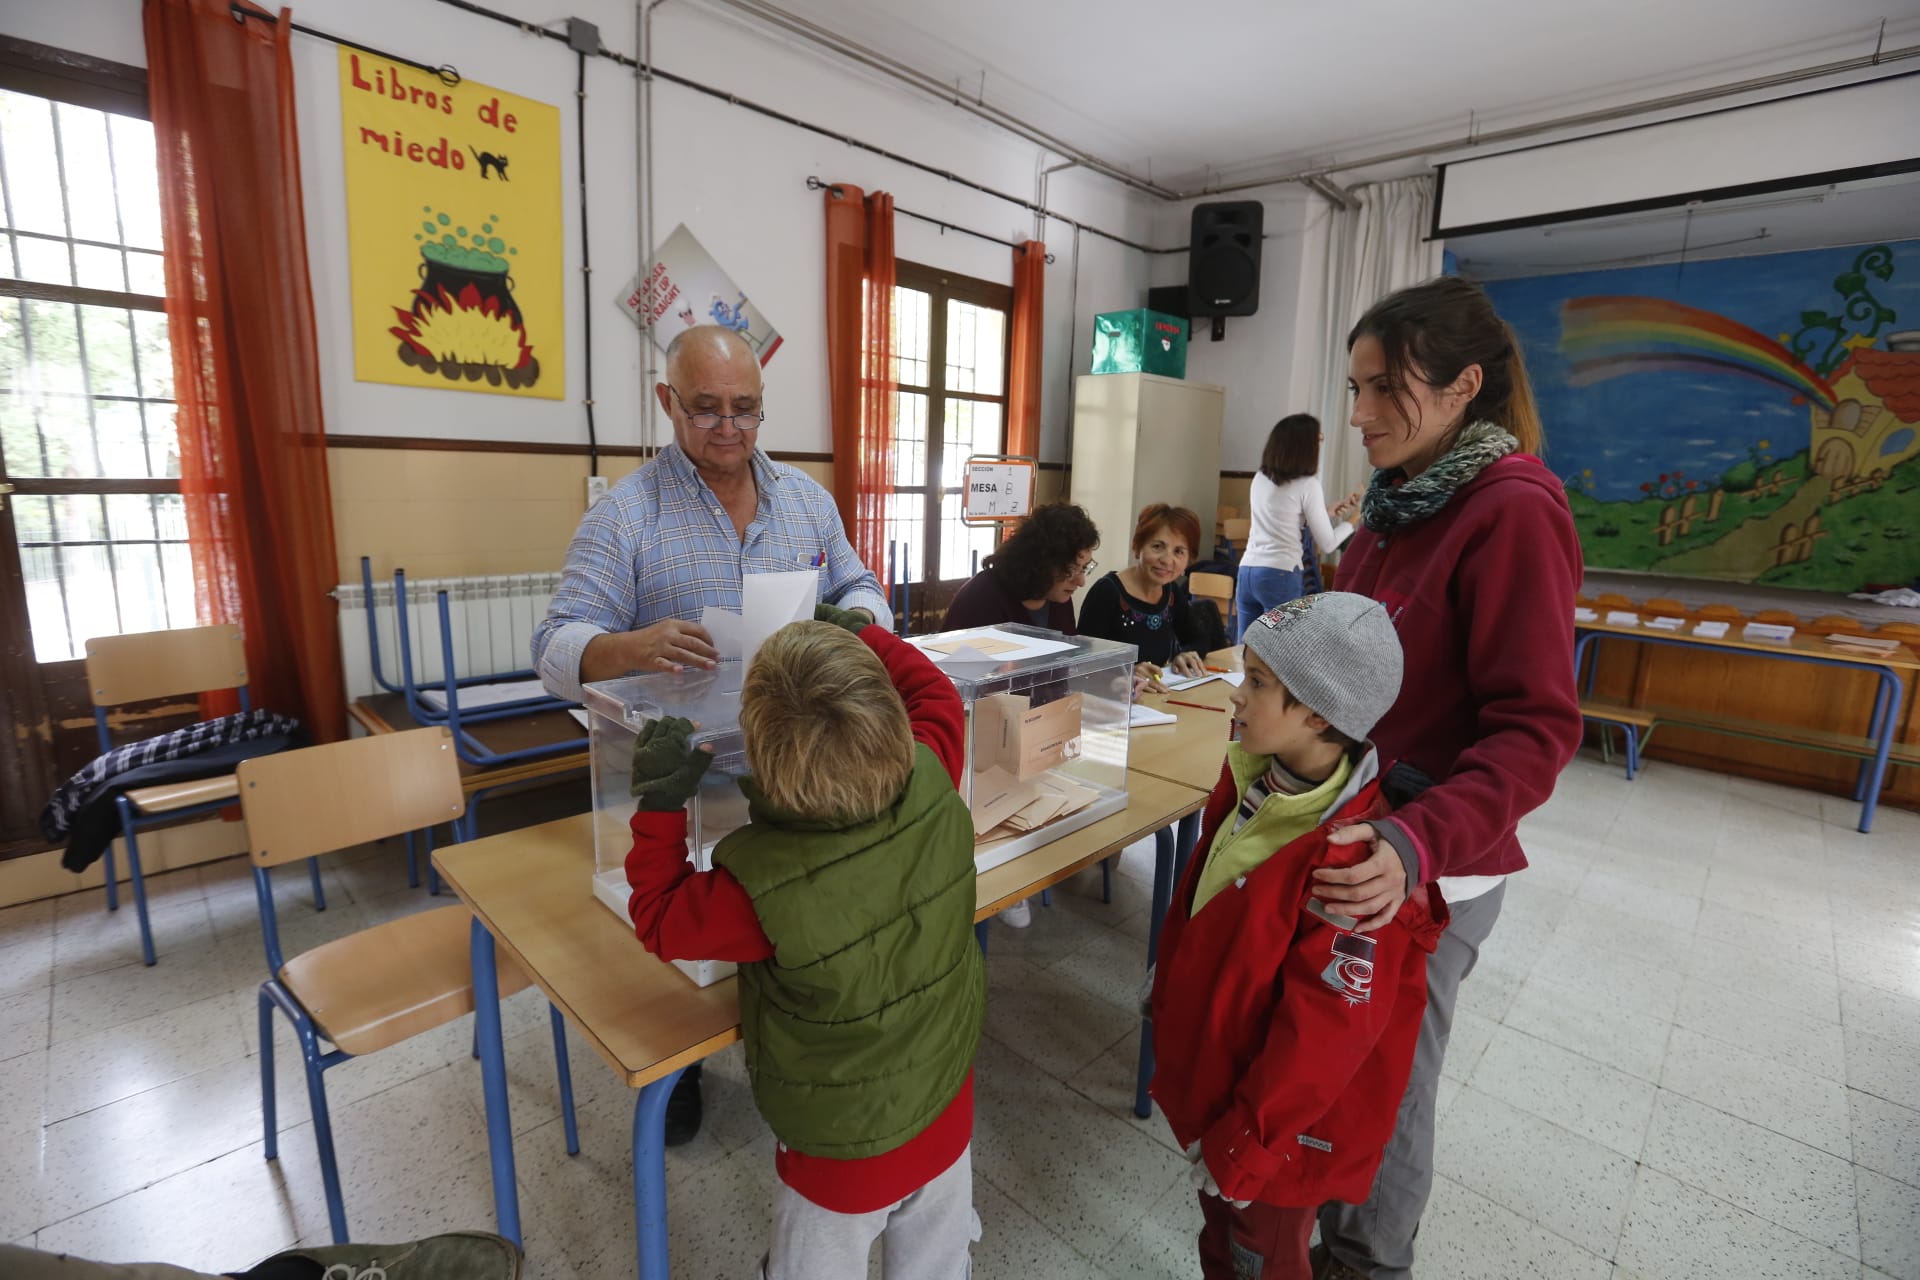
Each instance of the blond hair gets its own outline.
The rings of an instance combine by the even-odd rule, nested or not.
[[[878,657],[852,632],[826,623],[803,621],[782,628],[764,643],[748,669],[743,685],[740,716],[748,762],[760,790],[776,808],[799,817],[849,824],[871,818],[891,805],[906,785],[914,764],[914,741],[905,706]]]

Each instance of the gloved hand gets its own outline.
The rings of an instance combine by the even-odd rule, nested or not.
[[[857,635],[867,626],[871,624],[871,620],[865,613],[843,609],[827,603],[816,604],[814,612],[814,620],[841,627]]]
[[[1197,1140],[1186,1148],[1184,1154],[1191,1163],[1189,1174],[1190,1180],[1196,1189],[1204,1194],[1226,1199],[1202,1157],[1201,1142]],[[1228,1199],[1227,1203],[1236,1209],[1246,1209],[1251,1201]]]
[[[667,812],[683,807],[693,795],[713,758],[711,748],[689,748],[689,738],[695,727],[690,720],[677,717],[667,717],[644,725],[636,739],[632,761],[631,791],[641,810]]]

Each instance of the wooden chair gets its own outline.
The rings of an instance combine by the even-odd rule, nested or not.
[[[1753,621],[1765,624],[1789,626],[1799,628],[1804,625],[1800,616],[1788,610],[1776,609],[1763,609],[1755,612],[1752,616]]]
[[[323,944],[287,960],[282,956],[269,873],[272,867],[448,821],[458,830],[466,806],[452,734],[443,726],[345,741],[251,759],[235,772],[246,820],[269,977],[259,988],[259,1026],[266,1159],[278,1158],[271,1013],[277,1006],[291,1023],[302,1048],[313,1124],[333,1240],[342,1244],[349,1238],[322,1074],[327,1069],[455,1020],[475,1009],[470,950],[471,916],[464,906],[452,905],[408,915]],[[568,1154],[579,1151],[563,1022],[550,1007]],[[502,998],[529,985],[527,977],[504,951],[497,961]]]
[[[1920,624],[1901,622],[1882,623],[1872,634],[1889,639],[1895,639],[1910,648],[1920,648]]]
[[[232,623],[210,626],[92,638],[86,641],[86,670],[101,754],[113,749],[107,709],[123,704],[237,688],[243,710],[250,707],[247,671],[240,629]],[[128,861],[144,962],[149,967],[156,963],[138,840],[138,830],[201,816],[233,805],[238,791],[233,774],[135,789],[116,797]],[[118,911],[117,871],[111,843],[103,856],[108,911]],[[316,910],[326,909],[317,864],[311,869]]]
[[[1224,535],[1230,543],[1240,548],[1244,547],[1250,535],[1251,519],[1242,517],[1225,519],[1221,522]]]
[[[1697,610],[1695,615],[1699,620],[1722,621],[1732,624],[1747,621],[1746,614],[1736,606],[1722,603],[1710,603]]]
[[[1188,575],[1188,589],[1194,597],[1212,600],[1219,606],[1226,631],[1230,639],[1236,638],[1237,622],[1234,604],[1235,578],[1224,574],[1196,572]]]
[[[1826,635],[1834,634],[1864,635],[1867,629],[1856,619],[1840,615],[1824,615],[1808,624],[1807,629],[1810,633]]]
[[[1669,598],[1655,598],[1645,601],[1640,607],[1643,615],[1657,617],[1671,617],[1684,618],[1689,616],[1689,610],[1682,602]]]

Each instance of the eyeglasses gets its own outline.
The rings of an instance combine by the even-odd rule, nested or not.
[[[698,430],[707,431],[715,429],[723,421],[729,422],[739,431],[750,431],[758,429],[765,421],[764,410],[725,414],[708,411],[695,411],[689,408],[681,394],[670,384],[666,385],[680,407],[689,425]]]
[[[1084,579],[1097,572],[1098,564],[1097,560],[1090,558],[1082,564],[1071,565],[1067,570],[1067,577]]]

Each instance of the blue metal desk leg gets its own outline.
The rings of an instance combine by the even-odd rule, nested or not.
[[[669,1280],[669,1259],[664,1151],[664,1115],[668,1099],[684,1068],[645,1085],[636,1096],[632,1140],[638,1273],[640,1280]]]
[[[501,1026],[495,946],[491,935],[477,917],[471,923],[470,944],[476,1012],[476,1035],[481,1064],[498,1233],[520,1245],[521,1229]]]
[[[1887,680],[1883,675],[1877,682],[1875,702],[1866,737],[1877,741],[1881,732],[1883,719],[1887,712],[1888,693]],[[1854,797],[1856,801],[1863,801],[1871,768],[1869,760],[1863,759],[1858,769]]]
[[[1149,929],[1148,958],[1150,967],[1155,963],[1162,921],[1169,903],[1174,882],[1177,845],[1175,829],[1170,826],[1155,833],[1156,858]],[[1154,1063],[1151,1020],[1142,1018],[1134,1114],[1143,1119],[1151,1115],[1151,1104],[1148,1094],[1148,1085],[1152,1077]]]
[[[1876,806],[1885,776],[1892,742],[1899,723],[1903,697],[1903,689],[1896,674],[1890,670],[1881,672],[1879,700],[1884,702],[1884,711],[1881,715],[1875,755],[1866,783],[1858,831],[1870,834]]]
[[[976,923],[974,927],[978,946],[984,956],[988,950],[988,932],[989,920],[983,920]]]

